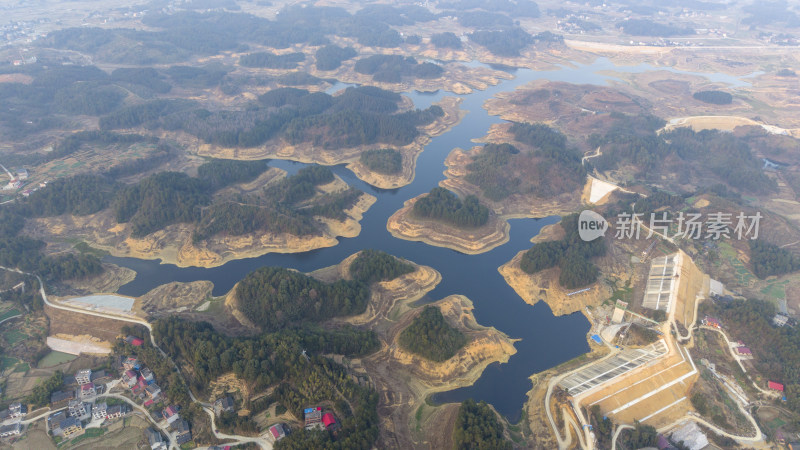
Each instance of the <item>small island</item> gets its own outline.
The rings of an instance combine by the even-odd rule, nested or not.
[[[463,200],[451,191],[437,186],[427,194],[408,200],[403,207],[392,215],[387,222],[387,229],[396,237],[408,240],[425,242],[430,245],[449,248],[468,254],[477,254],[485,252],[508,241],[509,223],[494,214],[473,195],[464,196]]]

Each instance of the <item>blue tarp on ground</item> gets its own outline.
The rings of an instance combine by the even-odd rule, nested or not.
[[[595,334],[596,335],[592,335],[591,337],[596,343],[601,344],[603,343],[602,340],[599,335]]]

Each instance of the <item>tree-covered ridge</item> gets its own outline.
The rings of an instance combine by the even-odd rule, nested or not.
[[[194,242],[200,242],[219,235],[240,236],[261,231],[279,234],[288,233],[299,236],[319,235],[319,224],[308,215],[296,214],[285,214],[276,208],[230,202],[222,202],[208,207],[203,210],[197,223],[192,236]]]
[[[0,84],[0,129],[7,139],[18,140],[52,129],[74,130],[74,124],[68,120],[68,116],[77,114],[95,116],[112,112],[121,107],[127,94],[123,88],[130,84],[120,82],[94,66],[75,66],[52,64],[43,65],[39,64],[4,70],[4,72],[13,74],[17,73],[32,77],[31,83],[8,82]]]
[[[466,344],[467,338],[457,329],[448,324],[438,307],[428,305],[424,307],[422,311],[407,328],[402,331],[399,337],[399,343],[405,350],[433,361],[440,362],[450,359]]]
[[[718,105],[722,105],[731,104],[733,98],[731,94],[723,91],[715,90],[707,90],[703,91],[698,91],[693,94],[693,98],[704,102]]]
[[[340,47],[335,45],[329,44],[317,50],[315,54],[315,63],[318,70],[334,70],[340,67],[343,61],[354,58],[358,53],[351,47]]]
[[[271,267],[259,269],[249,274],[237,284],[236,294],[241,310],[246,317],[266,331],[275,331],[294,323],[299,323],[305,321],[318,322],[335,317],[359,314],[365,310],[369,297],[369,287],[363,282],[342,280],[332,283],[324,283],[306,275],[288,269]]]
[[[399,55],[374,55],[357,60],[354,70],[359,73],[372,75],[374,80],[380,82],[400,83],[404,77],[427,79],[440,78],[445,70],[440,66],[436,64],[428,62],[420,63],[413,57],[406,57]]]
[[[49,281],[57,281],[69,279],[78,279],[102,273],[103,268],[98,258],[92,255],[65,253],[46,256],[41,253],[46,244],[42,241],[33,239],[19,234],[24,226],[24,217],[8,208],[3,208],[0,212],[0,266],[12,268],[18,268],[23,271],[37,273]]]
[[[363,193],[357,189],[351,188],[338,192],[320,195],[316,187],[334,181],[334,175],[328,167],[312,166],[301,169],[297,174],[285,178],[269,186],[259,195],[245,197],[237,201],[223,201],[204,208],[197,223],[193,236],[194,241],[202,241],[219,234],[240,235],[257,232],[276,233],[289,233],[297,236],[318,235],[322,233],[322,224],[313,219],[315,215],[342,221],[346,219],[344,211],[350,208],[356,203]]]
[[[20,202],[17,207],[17,212],[26,217],[48,217],[66,214],[81,216],[95,213],[107,208],[120,186],[104,176],[85,174],[81,174],[70,177],[57,179],[48,184],[45,189],[40,189],[30,194],[28,198]]]
[[[95,82],[88,82],[84,83],[77,83],[65,89],[59,90],[54,97],[56,107],[65,113],[79,115],[91,115],[95,116],[107,113],[118,107],[126,96],[125,91],[118,87]]]
[[[754,357],[753,364],[764,380],[771,380],[784,384],[785,388],[784,392],[787,398],[786,406],[796,413],[800,413],[800,327],[795,326],[775,327],[770,323],[776,312],[775,305],[766,301],[751,299],[747,300],[735,300],[727,304],[712,302],[703,302],[700,306],[702,314],[708,314],[719,318],[732,340],[742,340],[753,350]]]
[[[643,182],[654,179],[663,184],[662,175],[668,174],[676,178],[676,189],[688,184],[693,180],[703,180],[705,185],[713,185],[720,181],[742,193],[761,195],[774,191],[778,185],[762,169],[763,163],[751,150],[751,145],[769,146],[771,137],[764,137],[758,133],[740,135],[712,130],[694,131],[689,128],[677,128],[667,132],[656,132],[666,124],[662,119],[648,115],[630,116],[613,112],[610,117],[614,119],[614,123],[603,136],[593,134],[588,141],[592,147],[602,146],[602,154],[589,162],[601,172],[631,165],[637,169],[636,177]]]
[[[457,416],[453,433],[454,446],[455,450],[481,450],[485,449],[506,450],[511,450],[513,447],[511,442],[505,439],[503,426],[490,406],[484,402],[476,403],[472,398],[462,402]]]
[[[515,146],[507,143],[501,144],[487,144],[472,158],[472,162],[467,166],[468,173],[465,178],[469,183],[479,186],[486,197],[493,200],[501,200],[513,194],[530,194],[545,198],[580,189],[585,182],[586,172],[582,165],[580,151],[568,145],[566,138],[563,134],[544,124],[528,124],[514,123],[510,129],[517,142],[533,147],[532,151],[522,152]]]
[[[226,52],[246,53],[251,45],[283,49],[298,44],[324,46],[331,43],[328,36],[354,38],[364,46],[395,47],[404,43],[401,35],[391,27],[436,19],[435,15],[418,6],[369,5],[352,14],[341,8],[292,5],[282,9],[274,21],[243,13],[182,11],[173,13],[155,12],[147,15],[141,20],[148,30],[82,27],[55,30],[33,44],[40,47],[77,51],[103,63],[130,65],[141,67],[117,69],[110,75],[94,66],[59,65],[55,60],[42,60],[43,64],[7,68],[3,72],[29,74],[35,79],[29,84],[14,82],[0,84],[0,127],[14,140],[55,128],[71,129],[71,123],[61,114],[110,114],[104,121],[105,129],[137,126],[148,121],[142,114],[155,112],[155,105],[140,106],[126,103],[126,95],[148,101],[175,88],[206,89],[219,86],[224,94],[233,95],[239,92],[242,76],[219,64],[197,67],[176,64]],[[294,67],[303,54],[277,55],[256,52],[242,58],[243,64],[274,67]],[[320,70],[333,70],[344,60],[355,56],[353,48],[321,47],[317,60]],[[122,117],[115,117],[114,113],[133,106],[122,113]],[[156,69],[147,66],[168,67]]]
[[[439,187],[435,187],[425,196],[414,202],[413,213],[416,217],[436,220],[440,220],[451,225],[465,228],[482,226],[488,222],[489,216],[489,209],[480,203],[477,197],[469,195],[462,200],[449,190]]]
[[[369,5],[351,14],[341,7],[318,7],[298,4],[284,7],[273,21],[248,14],[218,11],[203,13],[188,11],[148,14],[141,22],[154,31],[143,31],[131,29],[71,28],[51,32],[39,45],[62,49],[70,49],[93,55],[94,59],[106,62],[139,65],[166,64],[187,60],[193,56],[210,56],[225,51],[240,51],[250,44],[282,49],[296,44],[325,45],[330,43],[329,35],[355,38],[361,45],[379,47],[396,47],[402,43],[402,36],[391,27],[433,20],[437,17],[424,8],[416,6]]]
[[[404,275],[415,271],[414,266],[382,251],[371,249],[367,249],[360,252],[351,264],[349,268],[350,274],[353,279],[368,284],[383,281],[389,281]]]
[[[198,167],[198,176],[194,178],[180,172],[163,172],[152,175],[135,184],[126,186],[113,182],[109,177],[100,175],[78,175],[53,181],[47,188],[38,190],[15,206],[15,213],[25,217],[50,217],[64,214],[85,215],[96,213],[110,206],[118,223],[130,223],[133,237],[141,237],[175,223],[198,223],[197,229],[207,237],[224,230],[235,233],[245,227],[272,224],[280,227],[286,216],[274,211],[272,215],[258,217],[246,208],[238,209],[227,204],[216,204],[209,207],[209,211],[200,216],[200,208],[210,204],[213,193],[228,185],[251,181],[267,169],[265,161],[241,161],[213,159]],[[309,213],[341,219],[341,211],[350,207],[362,193],[356,191],[329,195],[325,202],[313,205]],[[301,215],[290,220],[288,227],[302,232],[307,230],[309,234],[316,230],[316,225],[310,217]],[[320,168],[324,172],[329,170]]]
[[[142,237],[175,223],[184,223],[196,221],[200,207],[210,203],[211,197],[207,184],[200,180],[179,172],[162,172],[151,176],[134,185],[122,189],[115,199],[114,208],[115,220],[119,223],[130,223],[133,237]]]
[[[535,245],[523,254],[519,267],[526,273],[533,274],[542,270],[558,266],[561,270],[558,283],[565,288],[572,289],[585,286],[596,282],[600,270],[591,262],[591,258],[605,255],[606,247],[603,237],[587,242],[581,239],[578,232],[578,214],[573,214],[562,218],[561,225],[566,234],[562,240],[541,242]]]
[[[760,278],[763,279],[769,276],[780,275],[798,270],[800,270],[800,257],[795,256],[788,250],[760,239],[750,241],[750,262],[753,268],[753,273]]]
[[[245,400],[244,407],[251,411],[251,417],[266,409],[274,402],[281,404],[297,417],[303,417],[303,408],[322,403],[332,405],[341,426],[336,435],[320,432],[296,430],[276,444],[276,448],[297,449],[317,448],[370,449],[378,437],[377,394],[368,388],[360,386],[343,367],[319,355],[332,353],[355,357],[366,355],[376,350],[380,345],[374,333],[347,326],[333,330],[324,330],[314,327],[294,328],[252,337],[233,338],[217,333],[208,323],[196,323],[173,317],[157,321],[153,328],[153,334],[160,347],[175,359],[184,361],[192,366],[192,378],[190,382],[197,391],[203,392],[211,381],[226,373],[232,372],[255,392],[262,392],[274,386],[273,393],[255,401]],[[240,429],[254,431],[258,428],[251,418],[247,418],[238,424]],[[309,358],[304,358],[302,354],[305,349]]]
[[[402,170],[402,154],[398,151],[394,149],[374,149],[363,152],[360,157],[360,162],[372,171],[388,175],[399,174]]]
[[[258,52],[242,55],[239,60],[239,64],[245,67],[254,68],[289,69],[297,68],[298,64],[305,60],[305,55],[299,52],[283,54],[278,55],[270,52]]]
[[[162,94],[168,93],[172,89],[172,85],[164,80],[165,76],[161,75],[158,71],[153,68],[117,68],[111,74],[111,79],[116,82],[123,83],[128,83],[144,87],[155,93]]]
[[[312,93],[298,88],[277,88],[260,96],[258,104],[244,110],[231,111],[227,110],[213,112],[199,108],[191,102],[164,100],[157,100],[122,108],[100,119],[101,129],[128,128],[142,126],[149,129],[182,130],[210,143],[226,146],[252,147],[262,145],[271,139],[282,138],[294,145],[309,142],[317,146],[333,149],[380,143],[392,145],[408,145],[420,134],[417,127],[429,124],[445,113],[439,106],[432,106],[424,110],[416,110],[397,113],[401,97],[397,94],[372,87],[347,88],[344,93],[334,96],[322,92]]]
[[[325,283],[307,275],[289,269],[273,267],[262,268],[250,273],[236,285],[236,294],[240,309],[246,317],[266,331],[277,331],[293,324],[321,322],[331,318],[363,313],[370,298],[370,286],[373,282],[390,280],[414,270],[412,266],[380,251],[366,250],[360,253],[352,263],[350,268],[352,280],[341,280],[331,283]]]

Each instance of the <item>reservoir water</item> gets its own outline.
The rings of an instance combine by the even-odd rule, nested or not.
[[[505,282],[496,269],[519,252],[531,246],[530,240],[544,225],[557,223],[558,217],[511,220],[510,242],[480,255],[466,255],[452,250],[396,239],[386,229],[387,219],[409,199],[433,189],[444,177],[444,159],[456,146],[467,150],[475,144],[471,141],[485,136],[492,124],[504,122],[483,109],[483,102],[499,92],[510,91],[533,80],[543,79],[581,84],[605,84],[614,77],[597,73],[610,70],[637,72],[666,69],[645,65],[618,67],[606,59],[601,58],[588,65],[564,66],[552,71],[513,70],[514,77],[486,90],[460,96],[463,100],[461,108],[469,111],[460,124],[431,141],[417,160],[415,180],[410,185],[394,190],[377,189],[359,180],[343,166],[333,167],[334,172],[349,184],[377,197],[377,202],[363,215],[361,234],[354,238],[341,238],[335,247],[294,254],[268,254],[260,257],[233,261],[216,268],[183,268],[155,261],[107,256],[105,260],[137,271],[137,277],[118,291],[121,295],[138,296],[164,283],[209,280],[214,283],[213,296],[223,295],[248,273],[262,266],[283,266],[306,272],[335,264],[359,250],[373,248],[434,268],[442,274],[442,281],[425,299],[431,302],[452,294],[463,294],[473,301],[476,320],[481,325],[493,327],[520,341],[515,344],[517,351],[505,364],[494,363],[488,367],[475,385],[434,395],[435,402],[459,402],[467,398],[487,401],[514,423],[518,420],[528,392],[531,388],[530,376],[587,352],[589,347],[585,336],[590,324],[580,312],[555,318],[546,303],[540,302],[533,306],[526,304]],[[434,93],[407,92],[417,108],[426,108],[450,93],[439,91]],[[721,74],[697,74],[735,86],[746,84],[742,79]],[[296,162],[272,160],[269,164],[294,173],[305,165]],[[332,92],[345,86],[333,86]]]

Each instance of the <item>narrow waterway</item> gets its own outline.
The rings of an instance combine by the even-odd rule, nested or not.
[[[487,401],[514,423],[518,420],[530,386],[530,376],[587,352],[589,348],[585,336],[590,324],[580,312],[556,318],[544,302],[529,306],[507,285],[496,269],[518,252],[531,246],[530,240],[543,226],[557,222],[559,217],[511,220],[511,235],[508,243],[480,255],[466,255],[452,250],[396,239],[386,229],[386,220],[408,200],[431,189],[444,179],[444,158],[456,147],[467,149],[475,145],[472,140],[485,136],[491,125],[503,121],[483,110],[482,103],[499,92],[510,91],[533,80],[543,79],[581,84],[605,84],[612,78],[597,72],[608,70],[639,72],[662,69],[647,65],[617,67],[603,57],[590,65],[576,65],[551,71],[513,70],[514,77],[486,90],[460,96],[463,100],[461,107],[469,112],[460,124],[432,140],[417,160],[415,180],[410,185],[394,190],[377,189],[361,181],[343,166],[333,167],[334,172],[350,185],[376,196],[378,200],[363,217],[361,234],[354,238],[340,238],[338,246],[295,254],[268,254],[260,257],[233,261],[216,268],[183,268],[154,261],[106,256],[106,261],[130,268],[137,272],[137,277],[118,291],[122,295],[139,296],[159,285],[175,281],[211,280],[214,284],[213,296],[223,295],[248,273],[262,266],[282,266],[306,272],[335,264],[359,250],[373,248],[434,268],[442,274],[442,281],[425,299],[431,302],[452,294],[464,294],[474,302],[476,320],[482,325],[494,327],[519,341],[515,345],[517,352],[507,364],[491,364],[473,386],[438,394],[433,399],[438,402],[452,402],[470,398]],[[449,94],[441,91],[432,93],[406,92],[418,108],[425,108]],[[740,79],[722,74],[696,74],[736,86],[747,84]],[[293,173],[306,165],[289,161],[271,161],[270,165]],[[345,87],[338,84],[332,90]]]

